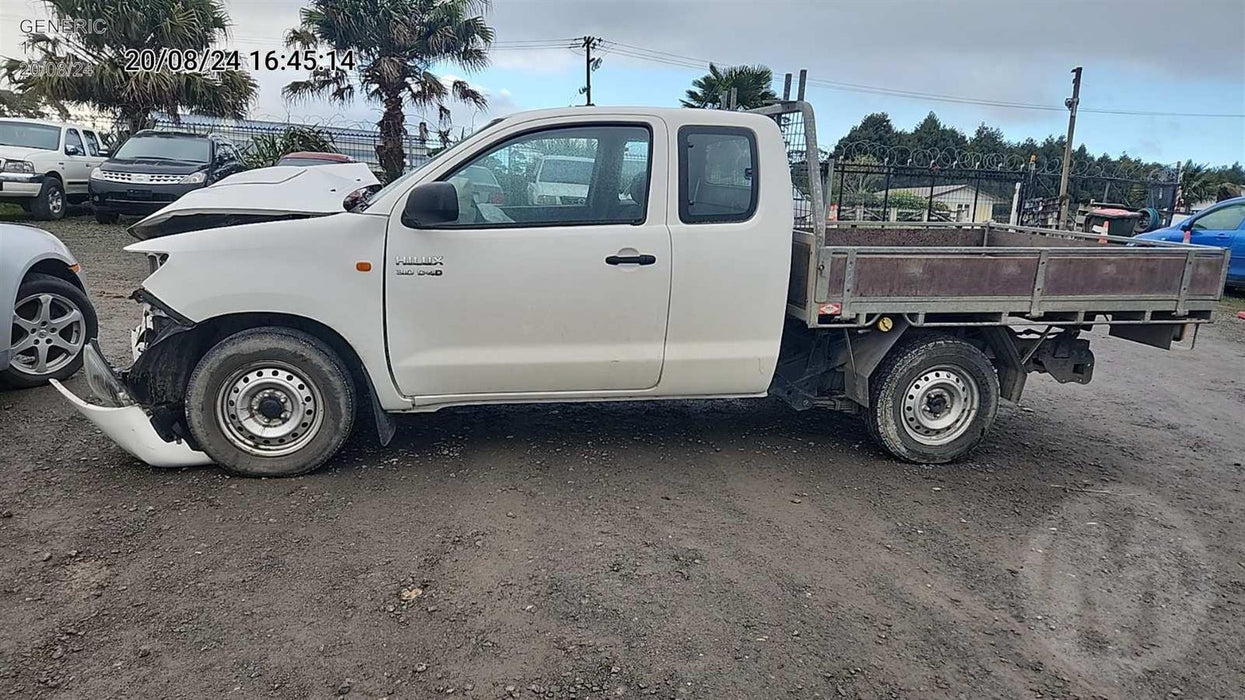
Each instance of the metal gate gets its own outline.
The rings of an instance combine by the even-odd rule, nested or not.
[[[888,163],[846,162],[836,161],[831,175],[828,213],[830,220],[879,221],[923,221],[977,223],[991,222],[1014,223],[1013,213],[1018,208],[1023,172],[977,168],[899,165]]]

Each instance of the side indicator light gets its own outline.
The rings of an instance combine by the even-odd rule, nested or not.
[[[76,262],[68,267],[72,273],[77,274],[82,270],[82,266]]]
[[[367,261],[358,261],[355,266],[357,271],[362,272],[370,272],[372,269],[372,264]]]

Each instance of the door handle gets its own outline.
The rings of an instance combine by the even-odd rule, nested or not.
[[[608,256],[604,261],[610,265],[618,265],[631,264],[645,266],[655,264],[657,260],[655,256],[646,254],[624,256],[614,255]]]

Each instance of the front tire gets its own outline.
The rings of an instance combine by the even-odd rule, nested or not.
[[[895,347],[870,378],[870,403],[865,419],[871,436],[892,455],[909,462],[928,464],[946,463],[966,455],[981,442],[995,419],[999,400],[998,378],[993,365],[981,350],[966,342],[946,335],[919,335]]]
[[[350,434],[355,414],[355,390],[349,372],[335,352],[316,337],[294,329],[268,327],[242,331],[222,340],[203,357],[190,377],[185,399],[187,425],[201,448],[221,467],[234,474],[255,477],[290,477],[317,470],[335,454]]]
[[[12,357],[8,366],[0,370],[0,384],[13,388],[28,388],[44,384],[50,379],[64,380],[76,373],[83,363],[83,350],[86,343],[97,337],[98,325],[96,314],[86,294],[76,286],[61,278],[33,272],[19,287],[11,318],[0,329],[10,327]]]
[[[37,219],[44,220],[58,220],[64,217],[66,209],[67,202],[62,183],[58,178],[48,176],[44,178],[42,186],[32,205],[32,212]]]

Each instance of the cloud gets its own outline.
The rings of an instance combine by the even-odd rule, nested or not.
[[[490,53],[490,66],[496,68],[542,74],[561,73],[573,70],[582,70],[582,60],[567,49],[504,49],[500,48]]]
[[[1240,113],[1245,97],[1245,46],[1241,41],[1245,4],[1239,0],[1202,0],[1178,11],[1166,0],[960,0],[953,2],[901,0],[718,0],[527,0],[497,3],[490,17],[502,42],[590,35],[682,56],[725,63],[766,63],[778,74],[808,67],[810,77],[915,91],[1059,105],[1070,88],[1069,70],[1078,64],[1086,67],[1086,105],[1097,99],[1090,89],[1096,77],[1125,74],[1138,83],[1193,79],[1220,83],[1225,87],[1216,109]],[[1133,96],[1127,108],[1156,109],[1147,96]],[[1010,110],[1011,119],[1025,116]]]

